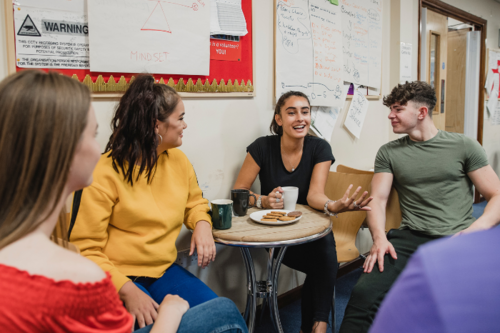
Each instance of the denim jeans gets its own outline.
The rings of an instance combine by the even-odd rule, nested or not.
[[[234,303],[229,299],[220,297],[209,301],[189,309],[183,316],[179,327],[176,333],[248,333],[246,325],[242,317]],[[149,333],[153,325],[150,325],[141,329],[135,331],[134,333]]]
[[[166,270],[162,277],[158,278],[142,277],[135,277],[129,276],[139,288],[159,304],[167,294],[177,295],[189,302],[190,307],[194,307],[205,302],[218,297],[213,291],[200,280],[192,274],[177,264],[174,264]]]

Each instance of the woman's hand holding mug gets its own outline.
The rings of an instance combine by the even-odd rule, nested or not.
[[[271,191],[267,197],[263,197],[262,200],[262,207],[268,209],[283,209],[284,205],[283,200],[283,190],[281,187],[277,187]]]

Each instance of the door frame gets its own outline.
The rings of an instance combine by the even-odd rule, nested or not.
[[[480,31],[481,33],[479,86],[478,125],[477,140],[482,146],[483,142],[484,102],[484,95],[483,88],[485,81],[486,46],[487,20],[469,13],[439,0],[419,0],[419,10],[418,14],[420,27],[422,26],[421,17],[421,13],[422,7],[432,11],[443,15],[447,17],[451,17],[465,23],[468,23],[474,26],[474,31]],[[420,81],[421,53],[421,32],[419,28],[418,35],[418,78]]]

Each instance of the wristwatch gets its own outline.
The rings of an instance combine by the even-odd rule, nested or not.
[[[262,207],[262,195],[260,195],[257,199],[256,203],[256,207],[261,209]]]
[[[329,212],[328,205],[331,201],[332,202],[337,202],[333,200],[329,200],[325,203],[324,208],[324,213],[327,215],[332,216],[336,216],[334,217],[338,218],[338,214],[336,213],[334,213],[330,211]]]

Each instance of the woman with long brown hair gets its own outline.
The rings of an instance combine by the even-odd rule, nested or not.
[[[298,187],[298,203],[320,210],[331,216],[344,212],[360,210],[371,210],[366,206],[371,200],[367,191],[358,196],[362,188],[360,186],[350,195],[353,185],[349,186],[342,198],[328,198],[324,192],[330,167],[335,162],[330,144],[325,140],[308,135],[311,119],[310,104],[306,94],[296,91],[291,91],[282,95],[277,102],[270,129],[274,135],[259,138],[247,147],[247,155],[234,185],[235,189],[250,189],[255,180],[259,175],[262,195],[256,194],[258,200],[253,204],[259,208],[274,209],[283,209],[283,186],[291,186]],[[283,263],[291,268],[298,270],[307,274],[303,287],[301,309],[302,315],[301,332],[326,332],[338,267],[334,235],[331,233],[318,240],[289,248],[284,256]]]
[[[188,301],[191,307],[198,305],[217,297],[215,293],[196,277],[175,263],[177,252],[175,243],[183,224],[192,230],[191,253],[197,248],[199,266],[205,267],[215,259],[215,244],[212,236],[208,202],[202,195],[193,167],[183,152],[176,148],[182,145],[183,132],[186,128],[184,103],[174,89],[164,84],[156,83],[151,75],[140,75],[132,83],[121,99],[112,121],[113,132],[107,145],[106,150],[97,164],[92,185],[82,192],[79,206],[74,204],[76,219],[71,232],[71,239],[80,249],[83,255],[97,263],[103,270],[110,273],[115,286],[130,313],[135,316],[139,327],[151,324],[156,318],[158,305],[166,294],[176,294]]]
[[[92,177],[92,171],[99,158],[99,147],[94,137],[97,127],[95,116],[90,104],[90,93],[86,87],[74,80],[55,73],[48,74],[38,71],[23,71],[7,78],[0,85],[0,154],[4,160],[0,168],[0,284],[0,328],[10,332],[37,332],[104,331],[125,332],[130,331],[132,320],[117,296],[110,279],[99,267],[90,261],[51,242],[51,233],[53,240],[60,238],[64,240],[66,233],[63,225],[65,214],[60,214],[70,193],[90,184]]]

